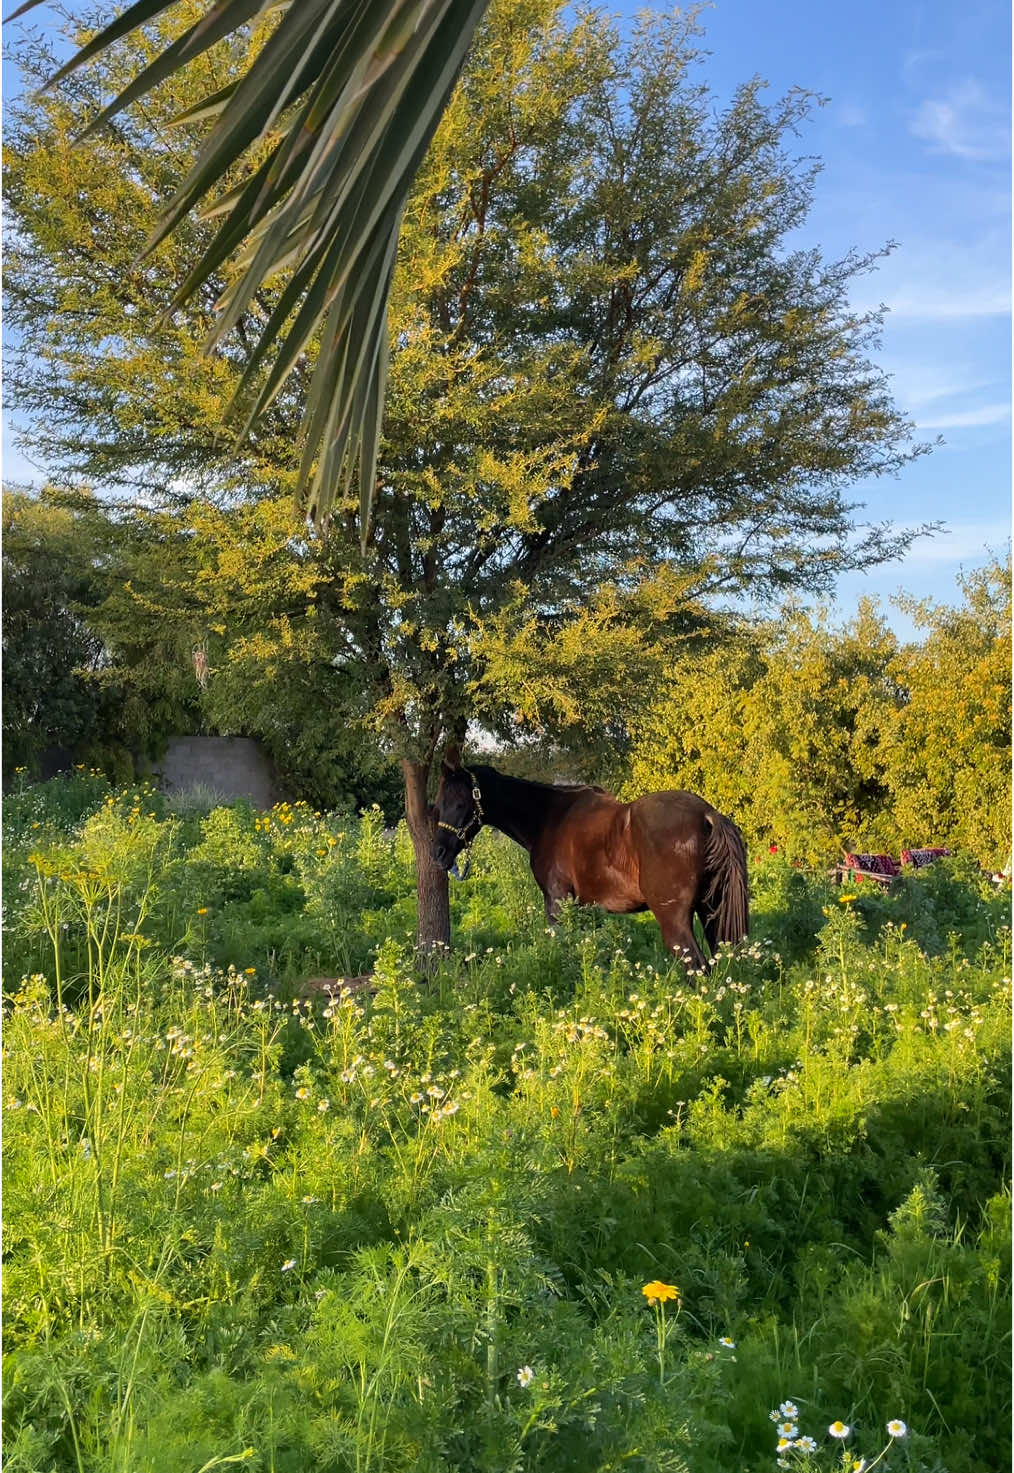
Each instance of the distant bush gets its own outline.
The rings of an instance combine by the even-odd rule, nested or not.
[[[906,603],[927,631],[923,644],[900,644],[873,603],[864,601],[856,618],[837,630],[826,617],[788,609],[779,620],[745,629],[736,639],[674,668],[663,695],[635,735],[628,795],[675,786],[698,791],[737,821],[755,847],[776,842],[802,861],[827,862],[843,850],[892,851],[933,843],[959,848],[990,869],[1002,868],[1010,856],[1011,725],[1009,679],[1011,652],[1010,560],[964,579],[965,602],[961,609]]]

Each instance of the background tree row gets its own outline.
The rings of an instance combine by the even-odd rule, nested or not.
[[[790,242],[810,210],[818,168],[794,148],[815,99],[800,89],[769,102],[756,78],[721,106],[704,83],[698,29],[687,16],[644,18],[626,35],[603,14],[575,17],[555,0],[503,0],[491,7],[406,206],[390,305],[391,364],[370,535],[361,547],[358,495],[338,499],[326,538],[313,541],[290,506],[307,381],[297,370],[252,440],[238,450],[223,429],[224,413],[276,294],[269,283],[212,360],[197,351],[227,271],[207,283],[206,312],[164,314],[179,281],[207,245],[215,221],[193,221],[138,267],[135,255],[202,136],[202,122],[171,126],[179,112],[238,75],[235,44],[223,43],[76,148],[70,140],[137,68],[133,45],[114,47],[60,90],[14,108],[8,137],[9,321],[22,342],[10,377],[29,443],[53,470],[131,499],[119,514],[180,553],[179,578],[167,553],[136,565],[127,586],[109,590],[103,626],[135,632],[149,616],[184,654],[200,647],[221,683],[256,659],[292,671],[339,743],[352,731],[400,763],[419,870],[421,940],[447,939],[446,878],[431,865],[427,791],[437,754],[475,721],[507,742],[537,731],[546,742],[592,739],[615,752],[630,693],[651,690],[653,673],[712,621],[720,599],[829,592],[839,571],[875,564],[905,548],[913,533],[859,526],[847,490],[856,479],[892,471],[917,451],[875,359],[882,315],[851,310],[850,286],[879,259],[876,247],[832,261]],[[52,61],[41,41],[21,52],[30,81],[48,76]],[[166,39],[164,18],[147,35],[153,56]]]

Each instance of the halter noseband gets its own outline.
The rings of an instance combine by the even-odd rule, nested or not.
[[[442,828],[451,832],[461,840],[464,846],[470,844],[483,825],[485,818],[481,801],[481,793],[474,775],[468,769],[461,769],[472,782],[471,794],[474,805],[474,810],[463,829],[442,821],[437,821],[436,828]],[[474,823],[474,832],[469,833]]]

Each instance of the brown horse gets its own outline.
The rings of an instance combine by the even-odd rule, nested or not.
[[[712,953],[720,942],[742,940],[748,928],[747,866],[742,837],[734,824],[696,794],[678,791],[659,792],[624,804],[597,787],[548,785],[509,777],[484,764],[467,768],[445,762],[432,812],[438,828],[432,858],[448,871],[485,823],[500,830],[528,850],[532,872],[544,896],[548,920],[555,920],[560,901],[569,896],[619,914],[651,909],[659,923],[666,946],[679,955],[689,953],[690,965],[707,965],[694,934],[692,919],[696,911]]]

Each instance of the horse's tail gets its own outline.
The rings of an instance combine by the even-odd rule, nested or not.
[[[707,816],[711,829],[705,848],[705,864],[711,883],[704,897],[704,905],[714,919],[715,941],[737,942],[747,935],[749,921],[746,849],[739,830],[733,822],[714,810]]]

